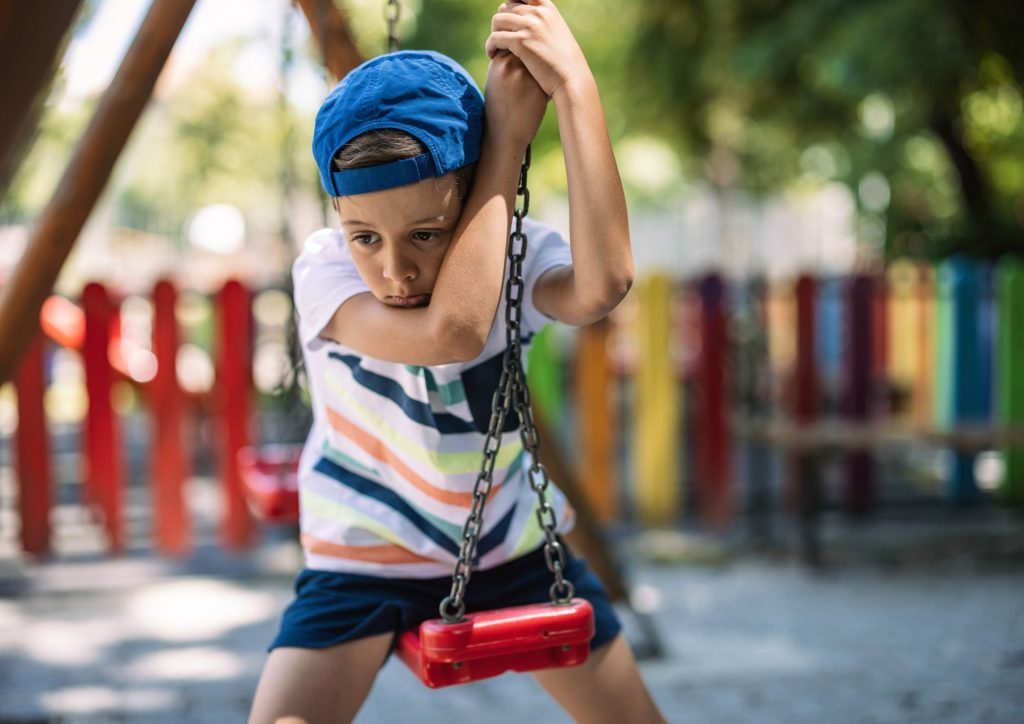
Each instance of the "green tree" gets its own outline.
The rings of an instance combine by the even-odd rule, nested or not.
[[[1024,123],[1020,112],[1024,59],[1020,38],[1024,9],[1020,4],[990,0],[971,3],[900,0],[647,0],[642,7],[629,62],[638,94],[632,120],[668,136],[693,159],[736,158],[741,177],[717,179],[711,162],[711,179],[769,191],[816,175],[841,180],[857,191],[863,213],[884,215],[889,253],[944,253],[959,249],[987,255],[1024,247]]]

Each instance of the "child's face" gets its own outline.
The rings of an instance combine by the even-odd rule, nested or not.
[[[453,174],[444,177],[427,179],[417,183],[380,191],[337,198],[336,207],[355,264],[363,280],[377,299],[392,306],[403,308],[428,306],[437,275],[461,212],[462,205]]]

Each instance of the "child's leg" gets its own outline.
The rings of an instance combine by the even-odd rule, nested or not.
[[[534,677],[577,723],[588,724],[632,722],[645,724],[665,722],[641,678],[628,643],[620,633],[610,642],[591,654],[586,663],[578,667],[558,668],[534,672]]]
[[[350,722],[362,705],[387,654],[393,637],[391,632],[319,649],[284,647],[275,648],[269,655],[257,687],[249,720],[250,724],[277,722],[284,724],[315,724],[321,722]]]

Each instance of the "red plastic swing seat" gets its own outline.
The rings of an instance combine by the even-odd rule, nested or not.
[[[526,672],[540,669],[574,666],[584,663],[589,656],[589,642],[594,634],[594,617],[591,603],[575,597],[567,604],[540,603],[466,614],[463,621],[451,623],[438,619],[423,622],[418,630],[407,631],[401,635],[397,647],[397,655],[427,687],[437,688],[494,677],[508,671]]]
[[[297,521],[299,514],[298,467],[303,445],[276,444],[259,447],[246,446],[240,449],[238,455],[238,464],[249,505],[257,517],[275,523]]]

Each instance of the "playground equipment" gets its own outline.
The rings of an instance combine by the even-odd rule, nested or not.
[[[998,449],[1005,474],[997,495],[1008,503],[1024,503],[1024,382],[1017,359],[1023,350],[1024,276],[1020,260],[1005,259],[995,267],[991,292],[984,267],[953,259],[938,269],[908,262],[892,266],[887,280],[801,278],[792,301],[777,284],[760,291],[767,298],[757,324],[773,355],[770,376],[785,393],[741,401],[732,392],[737,366],[729,361],[738,347],[730,328],[735,284],[705,282],[701,288],[701,346],[693,372],[682,365],[670,339],[679,332],[670,301],[679,289],[678,280],[637,281],[643,316],[627,331],[641,340],[637,366],[616,373],[605,352],[606,342],[585,340],[570,379],[576,380],[583,465],[613,467],[619,446],[629,448],[633,488],[586,472],[580,476],[609,521],[635,514],[643,525],[675,524],[684,516],[709,526],[726,525],[738,506],[728,453],[739,442],[749,446],[747,478],[764,477],[772,449],[792,457],[790,484],[798,490],[799,512],[811,525],[823,505],[820,463],[830,456],[848,458],[850,474],[844,505],[866,512],[879,505],[884,484],[871,460],[876,451],[925,446],[953,451],[955,461],[945,473],[945,500],[963,506],[984,497],[974,477],[977,452]],[[134,107],[141,108],[148,90],[129,81],[154,77],[188,4],[157,0],[69,168],[61,190],[33,232],[24,261],[5,284],[0,302],[0,380],[16,374],[18,425],[13,443],[21,542],[25,552],[45,554],[52,534],[53,481],[43,402],[49,346],[39,333],[25,334],[38,307],[44,333],[59,344],[82,350],[89,402],[82,449],[86,461],[81,498],[105,529],[111,551],[125,546],[121,437],[110,391],[117,380],[131,379],[131,357],[117,331],[116,299],[98,286],[88,286],[78,304],[40,292],[63,258],[102,183],[130,126],[129,115],[110,111],[131,87]],[[245,401],[251,386],[251,351],[232,319],[248,319],[247,291],[235,287],[216,298],[227,334],[218,347],[217,392],[211,399],[197,399],[177,388],[174,359],[178,346],[171,285],[153,290],[154,338],[155,378],[134,383],[153,412],[152,492],[155,546],[171,555],[186,552],[191,534],[182,488],[190,466],[181,438],[189,407],[219,416],[212,448],[221,456],[225,507],[221,540],[236,549],[250,545],[259,526],[252,518],[252,500],[268,517],[291,520],[296,509],[279,503],[286,498],[297,504],[293,475],[296,449],[248,455],[250,412]],[[609,417],[611,385],[618,385],[634,414],[621,417],[634,436],[615,437]],[[334,5],[302,0],[303,11],[333,27]],[[696,420],[694,464],[681,451],[689,420]],[[333,49],[327,57],[332,69],[345,67],[322,24],[315,38]],[[752,379],[769,366],[759,354],[750,354]],[[694,407],[683,410],[682,390],[697,385]],[[891,400],[879,400],[879,388],[898,390]],[[771,504],[763,488],[751,507]],[[688,493],[698,502],[693,512],[682,507]],[[889,417],[889,404],[907,403]],[[245,495],[245,483],[263,479]]]

